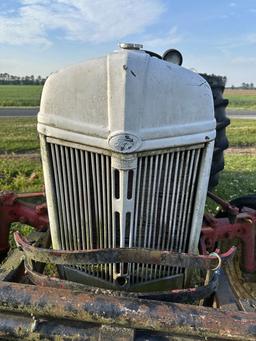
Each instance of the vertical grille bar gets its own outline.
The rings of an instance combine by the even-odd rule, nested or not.
[[[88,231],[88,218],[86,218],[86,215],[88,215],[88,208],[86,211],[84,208],[86,199],[85,192],[83,192],[84,184],[83,165],[81,151],[75,149],[76,167],[76,168],[72,171],[77,172],[77,182],[78,192],[79,210],[80,220],[78,220],[78,229],[80,224],[80,230],[81,236],[80,249],[88,249],[89,247],[89,243],[86,243],[86,237],[87,239],[89,234]]]
[[[66,248],[70,250],[71,250],[73,246],[70,239],[71,226],[70,217],[69,203],[68,190],[67,176],[66,169],[65,150],[65,147],[61,146],[60,145],[60,149],[61,159],[60,166],[63,179],[64,195],[63,194],[65,206],[65,214],[66,218],[65,231]]]
[[[62,248],[65,248],[65,238],[64,231],[62,231],[66,229],[64,228],[65,220],[64,213],[63,192],[63,188],[61,178],[60,170],[59,166],[59,162],[57,163],[58,158],[56,145],[50,144],[51,149],[52,161],[53,165],[54,183],[55,181],[56,194],[57,200],[60,205],[62,209],[59,209],[57,213],[58,215],[58,219],[60,227],[60,231],[61,245]]]

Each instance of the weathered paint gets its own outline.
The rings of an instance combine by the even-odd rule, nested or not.
[[[185,305],[174,303],[166,303],[155,301],[118,297],[114,297],[92,294],[88,294],[72,291],[66,289],[46,288],[22,284],[3,282],[0,285],[0,311],[28,314],[32,314],[37,318],[42,317],[68,319],[123,327],[126,328],[151,330],[190,336],[207,337],[223,340],[255,340],[256,336],[256,313],[234,312],[228,312],[215,309],[198,306]]]

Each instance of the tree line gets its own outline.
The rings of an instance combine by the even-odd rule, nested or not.
[[[0,84],[3,85],[43,85],[45,82],[47,78],[41,77],[40,75],[36,77],[33,75],[27,76],[29,75],[23,76],[19,76],[11,75],[7,73],[0,73]]]
[[[236,86],[232,85],[231,88],[234,89],[236,88],[241,89],[253,89],[255,88],[254,83],[246,83],[244,82],[240,85],[242,86]]]

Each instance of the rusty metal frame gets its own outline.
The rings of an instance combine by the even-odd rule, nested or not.
[[[8,252],[9,248],[9,235],[10,227],[11,223],[15,222],[19,222],[30,225],[34,227],[38,230],[43,231],[49,227],[49,223],[46,204],[34,204],[27,201],[27,199],[44,198],[44,193],[40,192],[34,193],[16,194],[12,192],[8,192],[0,192],[0,237],[0,256],[3,255],[3,256]]]
[[[75,265],[94,264],[117,263],[124,262],[129,263],[136,262],[134,263],[154,264],[168,266],[176,266],[184,268],[195,268],[209,270],[213,270],[230,261],[234,255],[237,248],[233,247],[225,253],[220,255],[197,255],[186,253],[181,253],[169,251],[155,250],[143,248],[123,248],[101,249],[97,249],[86,251],[82,250],[78,251],[60,250],[54,250],[37,247],[30,244],[19,232],[14,232],[14,238],[18,247],[22,250],[29,261],[33,260],[39,262],[61,265]]]
[[[145,330],[169,334],[179,336],[195,337],[205,339],[206,336],[215,340],[255,340],[256,334],[256,326],[255,313],[233,312],[228,312],[210,308],[173,303],[155,301],[135,298],[115,297],[104,295],[90,293],[76,292],[67,289],[45,288],[24,284],[4,282],[0,282],[0,303],[1,311],[8,313],[15,313],[33,316],[34,327],[32,331],[36,331],[38,325],[46,319],[50,318],[64,320],[80,321],[86,323],[93,323],[97,326],[105,325],[136,330]]]
[[[202,227],[199,245],[200,251],[202,254],[206,254],[210,250],[214,250],[217,242],[224,241],[232,241],[238,238],[242,243],[241,266],[245,272],[252,273],[256,271],[256,210],[244,207],[240,213],[238,208],[233,206],[216,195],[212,193],[208,192],[208,196],[222,207],[226,217],[220,218],[213,217],[213,216],[207,213],[204,217],[204,222]]]
[[[33,274],[39,274],[39,286],[10,282],[19,280],[24,274],[24,252],[16,249],[0,267],[0,338],[6,339],[11,338],[19,339],[72,340],[83,340],[87,338],[94,340],[120,339],[125,340],[143,340],[143,334],[149,340],[155,340],[161,337],[166,340],[198,340],[207,338],[214,340],[256,340],[256,312],[226,311],[194,305],[160,301],[161,297],[138,297],[122,295],[106,294],[102,289],[86,291],[77,282],[75,287],[68,288],[67,281],[46,277],[46,282],[42,281],[42,274],[33,270]],[[202,230],[202,244],[205,254],[215,247],[214,243],[222,229],[232,229],[233,235],[221,235],[225,239],[230,239],[239,234],[237,227],[254,226],[255,213],[247,210],[246,215],[236,212],[233,224],[223,218],[214,220],[214,218],[208,216]],[[7,206],[8,214],[5,222],[18,221],[26,222],[39,229],[46,229],[48,225],[48,219],[45,209],[45,205],[41,206],[20,202],[15,196],[7,204],[0,200],[0,211],[3,212]],[[33,238],[34,246],[48,247],[46,242],[37,243],[38,239]],[[11,212],[18,207],[24,216]],[[54,280],[59,288],[49,287]],[[216,264],[216,257],[208,257]],[[28,276],[31,269],[27,267]]]

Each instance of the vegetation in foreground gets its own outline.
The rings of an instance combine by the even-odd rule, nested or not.
[[[2,191],[9,190],[17,192],[34,192],[41,191],[43,187],[43,178],[41,162],[39,158],[27,156],[27,157],[16,158],[12,156],[5,157],[0,157],[0,190]]]
[[[0,154],[24,153],[39,152],[39,141],[36,129],[36,117],[10,117],[0,117]]]
[[[5,107],[11,106],[18,107],[22,107],[39,106],[40,102],[41,94],[43,86],[41,85],[0,85],[0,106]]]
[[[227,134],[229,142],[230,147],[256,147],[256,120],[236,119],[231,119],[231,123],[227,128]]]
[[[256,109],[256,89],[226,89],[224,93],[224,97],[228,99],[229,103],[228,107],[229,109],[244,110],[250,110],[255,111]]]

